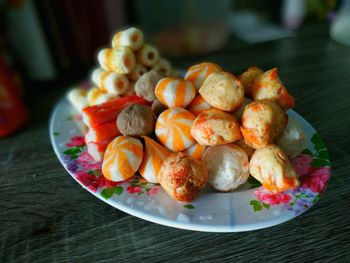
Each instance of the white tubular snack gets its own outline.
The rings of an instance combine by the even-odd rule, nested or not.
[[[137,62],[143,65],[150,67],[154,65],[155,65],[159,58],[159,54],[156,48],[147,44],[144,44],[136,53]]]
[[[140,48],[143,44],[144,43],[144,39],[142,31],[134,27],[128,29],[127,30],[121,31],[115,34],[112,40],[112,47],[114,48],[118,46],[125,46],[131,48],[132,50],[136,50]]]
[[[114,99],[119,98],[119,96],[114,94],[106,93],[96,87],[94,87],[89,90],[87,94],[87,100],[90,106],[91,106],[103,103]]]
[[[152,68],[152,70],[159,72],[165,75],[166,76],[170,76],[172,72],[172,68],[170,62],[165,59],[161,58],[160,57],[156,63]]]
[[[98,54],[98,60],[103,69],[116,72],[118,73],[125,74],[130,73],[133,69],[135,65],[135,56],[131,49],[127,47],[119,46],[118,47],[111,49],[105,48],[107,49],[102,49]]]
[[[133,81],[137,81],[141,76],[147,72],[148,72],[147,68],[146,67],[142,65],[137,63],[134,67],[132,71],[128,75],[129,78]]]
[[[83,89],[77,88],[73,88],[75,89],[70,90],[68,94],[67,95],[68,99],[73,106],[80,112],[86,107],[89,106],[86,95],[87,95],[87,91]]]
[[[127,90],[129,86],[129,81],[127,77],[123,74],[117,73],[113,71],[106,71],[101,68],[96,68],[92,73],[91,78],[94,83],[103,91],[114,94],[119,95],[120,95],[124,94]]]

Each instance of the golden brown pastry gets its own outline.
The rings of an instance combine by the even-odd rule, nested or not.
[[[246,144],[244,139],[243,138],[235,142],[235,144],[242,148],[246,153],[249,158],[252,156],[255,151],[255,149]]]
[[[239,123],[235,117],[226,112],[213,108],[202,112],[197,116],[192,125],[190,133],[193,138],[195,138],[198,143],[202,145],[209,145],[211,146],[229,143],[238,140],[242,137],[239,127]]]
[[[280,192],[292,189],[299,185],[297,174],[287,156],[279,146],[275,145],[271,145],[264,148],[258,149],[256,150],[251,158],[249,166],[250,174],[255,178],[262,183],[263,187],[270,191],[276,192]]]
[[[256,67],[250,67],[244,72],[240,75],[240,79],[244,87],[245,93],[245,97],[251,97],[251,91],[253,82],[257,77],[263,73],[263,72],[260,68]]]
[[[287,116],[280,106],[276,103],[272,101],[256,101],[252,102],[246,106],[242,118],[242,123],[241,130],[246,143],[250,146],[256,149],[262,148],[267,146],[271,144],[276,137],[281,134],[286,125],[287,121]]]
[[[233,111],[239,108],[243,102],[244,98],[244,89],[242,84],[240,80],[232,74],[227,72],[214,72],[207,77],[199,90],[200,95],[213,107],[219,109],[226,111]]]
[[[252,90],[251,89],[253,100],[269,100],[276,101],[282,108],[286,110],[294,107],[295,103],[294,98],[290,95],[285,87],[282,83],[278,76],[278,72],[277,68],[274,68],[268,71],[267,71],[260,75],[253,81]]]
[[[184,153],[177,153],[171,155],[164,161],[158,174],[158,181],[165,191],[174,199],[178,201],[187,202],[193,200],[200,190],[207,184],[208,178],[208,174],[206,166],[203,163],[188,156]]]

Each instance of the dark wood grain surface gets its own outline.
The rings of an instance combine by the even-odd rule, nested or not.
[[[48,127],[49,114],[54,104],[64,92],[64,89],[30,90],[29,103],[32,114],[32,121],[25,129],[9,138],[0,140],[0,262],[350,262],[350,117],[350,48],[342,46],[329,39],[327,24],[306,26],[295,38],[254,45],[248,45],[236,40],[222,51],[201,58],[179,59],[174,61],[176,66],[183,67],[203,60],[216,62],[234,73],[239,73],[249,66],[256,65],[266,69],[276,66],[280,69],[281,79],[296,98],[297,104],[295,109],[311,123],[321,135],[329,149],[333,166],[332,175],[327,191],[318,203],[304,214],[286,223],[266,229],[250,232],[221,234],[186,231],[154,224],[128,215],[102,202],[83,189],[69,176],[56,158],[49,140]]]

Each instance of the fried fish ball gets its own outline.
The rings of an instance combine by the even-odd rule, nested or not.
[[[206,186],[208,179],[208,174],[206,166],[201,162],[195,159],[190,157],[183,153],[177,153],[169,156],[163,163],[158,175],[158,181],[163,188],[171,197],[177,201],[188,202],[194,199],[200,190]]]
[[[243,102],[244,98],[244,89],[239,79],[232,74],[227,72],[214,72],[207,77],[199,90],[200,95],[213,107],[219,109],[226,111],[233,111],[239,108]]]
[[[219,191],[226,192],[232,191],[237,188],[241,185],[245,183],[249,177],[249,162],[248,157],[244,150],[232,143],[228,144],[210,147],[206,150],[203,156],[202,160],[206,165],[208,169],[209,183],[213,188]]]
[[[128,106],[121,111],[117,119],[116,124],[120,132],[124,135],[135,136],[148,135],[153,133],[154,129],[155,121],[154,114],[151,108],[147,106],[138,104],[134,104]]]
[[[256,150],[251,158],[249,166],[250,174],[255,178],[262,183],[263,187],[270,191],[276,192],[280,192],[295,188],[299,185],[297,174],[287,156],[279,146],[275,145],[269,145],[269,146]]]
[[[246,153],[249,158],[252,156],[255,151],[256,150],[245,143],[244,139],[241,139],[237,141],[236,140],[235,144],[242,148]]]
[[[286,110],[294,107],[295,103],[294,98],[290,95],[278,76],[278,72],[277,68],[274,68],[268,71],[267,71],[260,75],[253,81],[252,90],[251,89],[253,100],[272,100],[277,102],[282,108]]]
[[[186,80],[191,81],[194,86],[197,90],[199,90],[205,80],[211,73],[216,72],[222,71],[222,68],[218,65],[214,63],[211,63],[205,62],[195,65],[191,66],[187,71],[185,77]]]
[[[113,71],[106,71],[101,68],[97,68],[92,72],[92,76],[91,77],[93,82],[103,91],[114,94],[121,95],[125,93],[129,86],[129,81],[127,77],[123,74],[117,73]]]
[[[267,146],[272,143],[273,139],[280,135],[285,127],[287,122],[287,116],[280,106],[276,103],[272,101],[256,101],[252,102],[245,107],[244,112],[242,118],[242,123],[241,130],[246,143],[250,146],[256,149],[262,148]]]
[[[257,77],[263,73],[263,72],[260,68],[256,67],[250,67],[244,72],[240,75],[240,79],[244,87],[246,97],[251,97],[252,94],[251,93],[252,85],[254,81]]]
[[[136,50],[140,48],[143,45],[144,41],[144,37],[142,31],[134,27],[119,32],[115,34],[112,40],[112,47],[114,48],[118,46],[125,46],[131,48],[132,50]]]
[[[241,122],[243,114],[245,107],[246,106],[253,101],[254,100],[252,100],[248,98],[244,98],[244,100],[242,104],[238,109],[238,110],[234,112],[234,114],[237,118],[239,121],[240,122]]]
[[[194,121],[191,128],[191,134],[193,138],[195,138],[198,143],[202,145],[209,145],[211,146],[229,143],[241,139],[242,135],[240,131],[239,124],[236,118],[228,113],[217,109],[211,109],[201,112]]]
[[[131,72],[135,65],[135,58],[134,54],[130,48],[121,46],[111,49],[105,48],[107,49],[102,49],[98,54],[98,60],[102,68],[109,71],[114,71],[121,74],[126,74]]]
[[[155,93],[155,88],[159,80],[165,76],[161,73],[153,70],[144,74],[136,81],[135,86],[135,91],[138,96],[143,98],[149,101],[154,101],[157,99]]]
[[[144,44],[140,49],[136,51],[136,56],[137,62],[145,66],[150,67],[154,65],[155,65],[159,58],[159,54],[156,48],[150,45],[146,44]]]
[[[303,130],[294,118],[288,118],[288,121],[286,126],[281,135],[279,136],[275,139],[275,143],[282,148],[289,158],[293,158],[300,154],[302,151],[306,149],[307,145],[307,138]]]

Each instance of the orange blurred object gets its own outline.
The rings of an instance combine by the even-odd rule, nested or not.
[[[0,57],[0,137],[4,137],[9,135],[21,127],[27,122],[29,118],[29,114],[20,97],[18,87],[16,84],[14,75],[7,67],[2,57]]]

